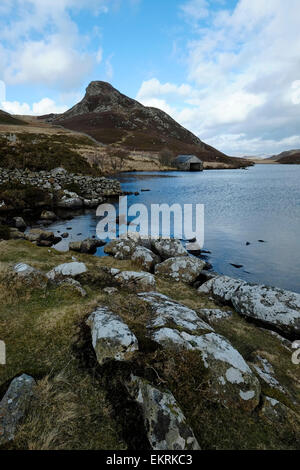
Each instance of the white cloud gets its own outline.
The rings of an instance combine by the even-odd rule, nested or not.
[[[186,43],[186,79],[184,84],[172,83],[161,84],[157,78],[143,82],[136,97],[146,104],[160,100],[164,109],[183,125],[191,130],[203,140],[230,154],[276,153],[300,144],[300,59],[299,0],[289,0],[288,6],[281,0],[239,0],[233,10],[216,10],[211,7],[209,11],[201,13],[201,7],[207,8],[214,3],[192,1],[183,3],[180,12],[185,11],[187,21],[196,20],[193,31],[199,37]],[[204,15],[205,23],[201,22]]]
[[[25,115],[43,115],[53,113],[62,113],[67,110],[67,106],[61,106],[57,105],[54,101],[48,98],[43,98],[43,99],[35,103],[31,106],[27,103],[21,103],[17,101],[10,102],[10,101],[1,101],[1,107],[3,110],[12,114]]]
[[[9,11],[2,5],[4,13],[0,20],[0,39],[2,46],[0,53],[0,74],[7,84],[27,84],[37,83],[62,89],[67,89],[79,87],[83,80],[92,69],[93,65],[100,62],[102,58],[100,44],[94,53],[92,48],[88,48],[88,40],[79,33],[77,26],[70,13],[74,10],[89,9],[95,14],[105,13],[114,1],[106,0],[91,0],[87,2],[83,0],[12,0],[6,4],[14,7],[14,14],[4,15]]]
[[[203,18],[205,18],[209,16],[209,6],[207,0],[190,0],[180,6],[180,8],[187,20],[193,23],[194,23]]]

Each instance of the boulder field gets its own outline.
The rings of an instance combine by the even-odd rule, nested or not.
[[[0,241],[0,254],[6,253],[0,266],[0,338],[5,341],[10,355],[8,365],[0,370],[0,449],[41,448],[139,449],[168,450],[233,449],[299,449],[300,420],[299,415],[299,365],[293,361],[293,342],[299,335],[300,302],[298,294],[251,284],[217,275],[198,286],[205,263],[195,257],[189,256],[179,241],[160,241],[123,240],[113,241],[104,247],[109,257],[99,258],[78,252],[59,253],[52,248],[43,248],[23,240]],[[169,270],[158,268],[168,262]],[[174,270],[174,258],[179,268]]]

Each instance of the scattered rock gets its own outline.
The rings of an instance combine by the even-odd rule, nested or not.
[[[118,291],[118,289],[114,287],[107,287],[103,289],[103,292],[109,295],[113,295],[117,293]]]
[[[236,269],[240,269],[244,267],[243,265],[231,263],[230,262],[231,266],[232,266],[236,268]]]
[[[51,211],[44,210],[41,214],[40,219],[44,221],[44,220],[48,221],[52,221],[50,222],[57,220],[57,217],[55,213]]]
[[[0,403],[0,446],[14,440],[18,425],[25,415],[30,405],[30,401],[32,397],[35,384],[34,378],[24,374],[19,377],[14,379],[11,383],[5,395]]]
[[[149,272],[153,271],[154,267],[161,261],[160,257],[156,255],[150,250],[149,249],[142,246],[137,246],[134,251],[131,257],[132,261],[141,266],[145,271],[149,271]]]
[[[92,254],[96,253],[98,247],[104,246],[106,244],[103,241],[90,238],[82,241],[72,242],[69,245],[69,249],[72,251],[84,253],[88,254]]]
[[[196,439],[192,430],[187,423],[184,415],[177,403],[174,397],[169,391],[161,392],[159,389],[155,388],[143,379],[132,375],[130,383],[127,386],[129,393],[140,406],[142,411],[145,427],[150,444],[153,450],[200,450],[200,447]]]
[[[161,238],[157,239],[152,239],[151,244],[152,250],[157,254],[164,260],[171,258],[182,256],[188,256],[188,252],[183,246],[180,240],[174,239],[166,239]]]
[[[170,258],[163,262],[155,266],[155,274],[170,279],[187,283],[194,283],[207,263],[197,258],[190,256],[181,256],[177,257]]]
[[[85,264],[84,263],[76,262],[72,262],[70,263],[65,263],[60,265],[56,267],[46,274],[47,278],[51,280],[54,280],[62,276],[69,276],[74,277],[80,274],[87,272],[87,268]]]
[[[16,228],[10,228],[10,239],[16,240],[19,239],[24,239],[26,238],[25,234],[21,231],[20,231]]]
[[[193,310],[177,302],[162,294],[154,292],[148,293],[141,293],[137,295],[150,305],[152,312],[151,319],[146,328],[155,330],[159,327],[164,327],[171,324],[177,327],[186,329],[190,331],[195,331],[199,330],[208,331],[213,331],[213,328],[198,317],[197,313]]]
[[[284,394],[286,394],[285,389],[281,386],[279,382],[276,378],[274,369],[272,365],[263,355],[263,354],[259,352],[254,354],[250,365],[262,381],[263,381],[269,386],[278,390]]]
[[[17,263],[13,268],[13,273],[17,275],[19,279],[20,279],[26,284],[29,286],[33,286],[45,289],[47,287],[48,281],[47,277],[40,271],[32,267],[25,263]]]
[[[107,254],[114,256],[116,259],[123,260],[131,259],[131,257],[136,249],[136,244],[133,240],[127,239],[116,239],[118,240],[113,240],[105,246],[104,251]]]
[[[282,424],[287,433],[287,435],[291,435],[291,428],[297,434],[299,435],[300,420],[299,415],[282,403],[275,399],[267,396],[263,398],[263,404],[259,414],[271,423],[276,426],[280,425],[282,428]]]
[[[14,226],[14,227],[18,229],[25,230],[27,226],[27,225],[22,217],[15,217],[13,218]]]
[[[69,237],[69,233],[65,232],[61,235],[63,239],[65,239]]]
[[[247,317],[261,322],[272,328],[276,329],[285,335],[294,337],[300,335],[300,294],[295,293],[280,289],[261,285],[252,284],[225,276],[218,276],[203,284],[198,290],[199,293],[205,293],[211,295],[220,302],[232,304],[235,310],[240,314]]]
[[[40,229],[31,229],[26,235],[26,239],[31,242],[35,242],[38,244],[43,241],[44,242],[48,242],[52,244],[48,246],[50,246],[53,244],[55,237],[53,232],[47,231]]]
[[[156,283],[155,278],[152,274],[145,272],[123,271],[115,275],[114,280],[122,287],[128,288],[137,291],[152,291],[156,289]]]
[[[138,350],[138,342],[135,336],[119,316],[114,314],[106,307],[99,307],[96,311],[91,314],[87,321],[88,326],[91,328],[92,342],[97,358],[99,364],[101,365],[108,361],[128,361],[133,357],[134,352]]]

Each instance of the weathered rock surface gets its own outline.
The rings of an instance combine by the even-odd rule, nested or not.
[[[167,278],[180,282],[191,283],[195,282],[199,275],[204,268],[206,264],[205,262],[197,258],[190,256],[181,256],[168,259],[162,263],[155,265],[155,274]]]
[[[146,271],[147,271],[151,272],[154,268],[161,260],[159,256],[154,254],[152,251],[145,247],[141,246],[137,246],[134,251],[131,257],[132,261],[139,265]]]
[[[232,304],[236,311],[242,315],[264,323],[268,326],[276,329],[286,335],[299,336],[300,332],[300,294],[295,293],[276,288],[260,285],[251,284],[224,276],[218,276],[208,281],[198,289],[199,293],[211,294],[216,299],[224,303]]]
[[[116,259],[123,260],[131,259],[131,257],[133,254],[137,246],[135,242],[136,241],[134,241],[130,239],[115,239],[117,240],[113,240],[105,246],[104,251],[107,254],[114,256]]]
[[[152,339],[162,346],[166,348],[174,347],[197,351],[201,354],[205,367],[209,370],[211,382],[211,388],[217,399],[227,406],[238,407],[246,410],[251,411],[258,405],[261,391],[259,381],[238,351],[223,337],[213,332],[199,336],[200,335],[194,335],[169,328],[163,328],[152,333]]]
[[[0,403],[0,445],[3,445],[13,440],[14,440],[18,425],[24,416],[30,404],[31,397],[32,399],[35,382],[33,378],[24,374],[19,377],[14,379],[11,383],[5,395]]]
[[[91,314],[87,321],[88,326],[91,328],[92,342],[97,358],[99,364],[101,365],[110,360],[119,361],[127,361],[131,359],[135,351],[138,351],[138,342],[135,336],[119,316],[113,313],[106,307],[98,307],[96,311]]]
[[[82,297],[86,297],[87,296],[87,292],[83,288],[80,283],[80,282],[72,278],[66,278],[58,282],[59,287],[60,286],[67,287],[73,288],[72,289]]]
[[[69,245],[69,249],[72,251],[84,253],[88,254],[92,254],[96,253],[98,247],[104,246],[105,242],[95,239],[91,238],[82,241],[72,242]]]
[[[114,276],[114,280],[122,287],[124,287],[138,291],[152,291],[156,289],[156,283],[155,278],[152,274],[145,272],[124,271],[118,273]]]
[[[232,312],[230,311],[225,311],[218,309],[201,309],[199,312],[201,316],[211,324],[216,324],[222,321],[230,319],[232,316]]]
[[[286,392],[275,376],[275,372],[273,367],[271,363],[264,357],[263,358],[263,353],[259,353],[254,354],[251,363],[249,363],[259,378],[272,388],[274,388],[285,394]]]
[[[179,239],[164,239],[160,238],[158,239],[151,239],[151,246],[153,251],[158,254],[161,258],[165,260],[169,258],[173,258],[181,256],[189,256],[187,251],[182,244]]]
[[[290,428],[292,428],[298,436],[298,441],[299,439],[300,416],[292,410],[282,403],[275,399],[267,396],[263,400],[263,404],[259,414],[271,423],[276,426],[280,425],[281,428],[284,427],[290,436]]]
[[[169,391],[163,392],[149,384],[147,381],[135,376],[131,376],[131,381],[128,385],[128,391],[140,406],[142,411],[145,426],[150,445],[155,450],[200,450],[200,447],[191,428],[190,428],[182,411],[179,407],[174,397]]]
[[[76,262],[73,262],[69,263],[65,263],[60,265],[56,267],[46,274],[47,278],[51,280],[55,280],[55,279],[60,277],[67,276],[74,277],[80,274],[87,272],[87,268],[85,264],[84,263]]]
[[[154,292],[144,293],[138,294],[138,296],[150,305],[152,312],[151,319],[147,326],[148,329],[154,329],[167,326],[171,324],[180,328],[183,328],[192,331],[201,330],[206,331],[213,331],[212,327],[198,317],[197,313],[193,310],[177,302],[162,294]]]

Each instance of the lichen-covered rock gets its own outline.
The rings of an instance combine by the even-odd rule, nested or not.
[[[115,282],[117,282],[121,287],[125,287],[137,291],[152,291],[156,289],[156,283],[155,278],[152,274],[145,272],[124,271],[117,273],[114,277]]]
[[[232,298],[232,304],[236,311],[242,315],[258,320],[272,327],[276,328],[284,334],[299,337],[300,333],[300,294],[295,293],[280,289],[259,285],[243,284],[234,294]]]
[[[189,256],[182,256],[170,258],[159,264],[155,265],[155,274],[167,278],[171,279],[175,281],[179,281],[187,283],[192,283],[196,281],[201,272],[204,268],[206,264],[205,262],[195,257]]]
[[[143,379],[132,375],[131,380],[127,387],[130,394],[140,406],[142,411],[145,427],[150,444],[153,450],[200,450],[200,447],[190,426],[187,424],[186,419],[182,411],[179,407],[173,395],[168,391],[162,392]]]
[[[176,330],[169,328],[163,328],[153,332],[152,339],[165,348],[170,348],[174,347],[197,351],[200,353],[205,366],[209,371],[211,383],[211,389],[217,400],[221,402],[226,406],[236,407],[251,411],[258,405],[261,391],[259,381],[251,370],[242,356],[224,337],[212,332],[199,336]]]
[[[147,271],[151,272],[154,268],[161,260],[159,256],[154,254],[152,251],[145,247],[141,246],[137,246],[134,251],[131,257],[132,261],[139,265],[146,271]]]
[[[246,282],[237,279],[231,278],[227,276],[216,276],[203,284],[199,287],[198,292],[200,293],[209,294],[213,296],[217,300],[223,303],[230,303],[232,299],[233,295],[241,285]]]
[[[67,276],[74,277],[80,274],[87,272],[87,268],[85,264],[80,262],[73,262],[69,263],[65,263],[60,265],[56,267],[46,274],[47,278],[51,280],[55,280],[57,278]]]
[[[82,208],[84,204],[82,198],[77,195],[79,194],[65,190],[64,192],[64,196],[58,201],[57,206],[61,208],[68,209],[78,209]]]
[[[279,382],[275,376],[275,372],[273,367],[271,363],[264,357],[263,358],[263,353],[256,352],[258,353],[253,354],[251,363],[249,363],[255,372],[263,382],[265,382],[269,386],[278,390],[284,394],[286,393],[285,389]]]
[[[89,317],[87,321],[88,326],[91,328],[92,342],[97,358],[99,364],[101,365],[108,361],[127,361],[131,359],[135,351],[138,351],[138,342],[135,336],[119,316],[113,313],[106,307],[98,307]]]
[[[169,258],[173,258],[181,256],[189,256],[187,251],[182,244],[179,239],[166,239],[160,238],[158,239],[151,239],[151,246],[153,251],[158,254],[161,258],[165,260]]]
[[[179,303],[172,300],[168,297],[162,294],[154,292],[142,293],[138,295],[138,296],[150,305],[152,312],[151,319],[146,327],[149,329],[156,329],[159,327],[164,327],[169,325],[173,325],[191,331],[201,330],[206,331],[213,331],[213,328],[198,317],[197,313],[193,310]]]
[[[104,251],[105,253],[113,256],[117,259],[121,260],[125,260],[130,259],[136,248],[136,244],[133,240],[127,239],[116,239],[118,240],[113,240],[105,246]]]
[[[0,404],[0,446],[14,440],[18,425],[24,416],[30,404],[31,397],[32,399],[35,382],[33,378],[24,374],[13,380],[10,385]]]
[[[252,284],[225,276],[218,276],[203,284],[198,290],[199,293],[204,293],[209,294],[219,301],[231,304],[238,313],[249,318],[260,321],[270,327],[276,329],[286,335],[294,336],[299,336],[300,332],[300,294],[295,293],[272,287],[261,285]]]
[[[232,315],[233,315],[231,311],[225,311],[218,309],[201,309],[199,312],[200,315],[211,324],[216,324],[225,320],[231,319]]]

